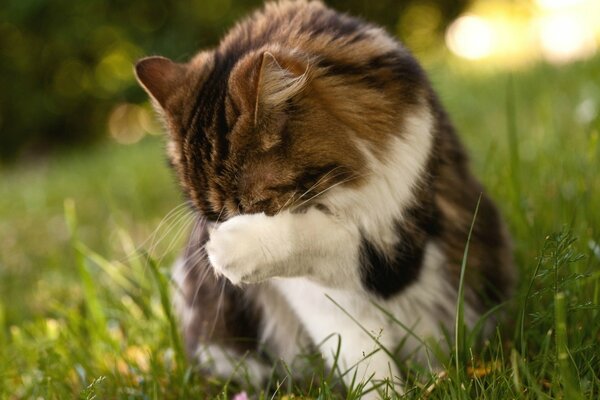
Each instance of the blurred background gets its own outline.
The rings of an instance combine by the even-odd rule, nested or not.
[[[146,97],[136,85],[132,72],[132,64],[143,55],[161,54],[180,61],[186,60],[200,48],[214,46],[222,34],[239,18],[262,2],[258,0],[241,0],[127,1],[95,0],[79,1],[10,0],[3,2],[0,24],[0,163],[6,164],[20,160],[44,157],[59,148],[76,145],[88,145],[108,139],[124,144],[131,144],[158,130],[145,103]],[[402,40],[425,64],[447,61],[448,52],[459,58],[470,60],[479,68],[526,68],[537,62],[567,63],[592,57],[596,53],[600,31],[600,2],[595,0],[379,0],[330,0],[329,5],[383,25]]]
[[[176,256],[183,217],[168,212],[182,201],[163,155],[161,131],[144,92],[137,86],[131,68],[139,57],[158,54],[180,61],[188,60],[199,48],[214,46],[235,21],[263,2],[259,0],[126,0],[4,0],[0,8],[0,323],[15,324],[34,315],[55,315],[57,308],[80,305],[82,296],[63,208],[65,198],[72,199],[78,210],[80,240],[104,257],[122,259],[132,252],[123,248],[126,235],[137,246],[154,249],[155,241],[163,246],[156,256],[166,265]],[[328,5],[384,26],[407,45],[424,65],[471,152],[475,169],[502,207],[516,237],[527,237],[527,241],[516,241],[519,260],[526,265],[549,231],[579,220],[583,246],[598,242],[598,177],[600,86],[600,0],[327,0]],[[96,264],[90,263],[93,276],[104,279]]]

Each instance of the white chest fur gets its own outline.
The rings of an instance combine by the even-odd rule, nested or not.
[[[336,361],[342,372],[350,370],[350,378],[355,371],[358,379],[366,379],[375,372],[377,379],[389,378],[398,384],[397,370],[386,350],[400,357],[410,357],[426,365],[436,366],[436,362],[424,342],[437,341],[441,338],[441,327],[452,333],[456,298],[456,288],[452,287],[442,272],[446,260],[434,244],[430,243],[427,247],[424,263],[419,279],[402,293],[386,301],[376,299],[366,293],[326,287],[306,278],[276,278],[271,280],[271,285],[280,291],[300,320],[303,327],[331,365]],[[471,310],[466,310],[467,319],[470,324],[474,323],[475,313]],[[339,354],[336,354],[339,340],[341,340]],[[396,349],[400,343],[404,343],[402,349]]]

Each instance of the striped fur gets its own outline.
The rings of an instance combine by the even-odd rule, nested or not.
[[[375,381],[388,378],[400,389],[401,381],[395,363],[381,350],[363,362],[360,357],[377,347],[370,336],[346,315],[353,315],[369,330],[380,333],[380,342],[394,349],[403,341],[407,345],[396,354],[427,361],[427,352],[399,326],[383,316],[372,302],[392,311],[396,317],[422,337],[440,338],[441,327],[451,332],[462,255],[478,197],[481,202],[468,257],[467,284],[467,321],[472,325],[483,312],[509,296],[515,281],[509,239],[497,210],[469,169],[467,157],[423,70],[406,49],[378,27],[329,9],[319,2],[285,1],[270,3],[234,27],[215,49],[203,51],[183,65],[158,56],[141,60],[136,66],[137,77],[163,115],[169,134],[168,154],[185,194],[197,209],[198,220],[186,253],[175,274],[178,285],[178,306],[190,355],[215,345],[240,354],[250,351],[255,364],[283,358],[289,363],[302,350],[320,343],[326,360],[336,345],[321,342],[337,332],[342,338],[341,362],[366,378],[374,373]]]

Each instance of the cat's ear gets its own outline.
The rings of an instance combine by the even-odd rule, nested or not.
[[[174,62],[167,58],[158,56],[154,56],[141,59],[135,64],[135,72],[137,80],[150,96],[164,109],[166,109],[168,100],[180,85],[184,77],[185,71],[185,66]]]
[[[288,57],[280,57],[280,61],[271,53],[267,51],[262,54],[260,61],[259,71],[257,83],[255,104],[254,111],[254,121],[256,125],[262,114],[269,113],[277,113],[284,109],[288,101],[305,89],[308,82],[308,67],[303,63],[298,60],[293,60]]]

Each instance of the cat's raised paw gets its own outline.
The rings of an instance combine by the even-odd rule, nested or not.
[[[221,224],[211,232],[209,240],[206,244],[207,255],[212,266],[217,273],[224,276],[233,284],[248,283],[255,283],[271,277],[266,267],[269,263],[268,256],[269,249],[265,248],[265,242],[260,227],[268,217],[263,214],[253,214],[237,216]]]

